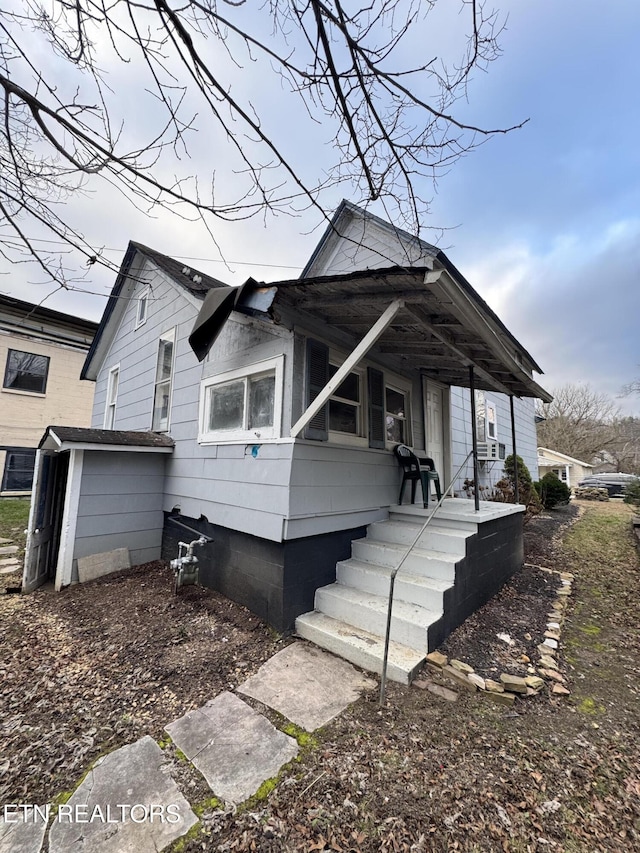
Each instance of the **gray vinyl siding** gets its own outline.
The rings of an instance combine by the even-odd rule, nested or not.
[[[451,441],[453,474],[457,471],[472,448],[470,395],[468,389],[451,387]],[[536,436],[534,414],[535,400],[528,398],[514,398],[514,410],[516,430],[517,454],[522,457],[534,480],[538,478]],[[513,451],[509,398],[506,395],[485,391],[486,399],[494,401],[497,412],[497,440],[506,445],[506,455],[510,455]],[[490,488],[503,476],[503,465],[500,461],[484,463],[480,470],[480,483]],[[455,489],[458,496],[465,497],[462,489],[464,478],[473,479],[473,460],[469,460],[456,481]]]
[[[132,566],[160,558],[164,516],[162,512],[165,454],[143,452],[85,451],[73,556],[72,580],[77,580],[77,558],[106,552],[119,548],[129,548]]]
[[[159,339],[161,335],[176,327],[176,342],[190,333],[197,311],[193,304],[162,274],[148,260],[140,272],[141,281],[136,287],[126,308],[119,328],[97,377],[92,422],[93,427],[102,428],[104,419],[109,370],[116,365],[120,365],[119,385],[113,429],[132,430],[150,430],[152,425],[153,402]],[[149,292],[146,323],[135,329],[139,293],[148,288]],[[174,352],[174,371],[185,368]],[[195,355],[190,351],[191,366],[196,367],[197,361]]]
[[[391,451],[337,445],[325,442],[296,441],[291,469],[290,498],[286,538],[291,539],[359,526],[386,517],[386,507],[397,502],[400,479],[399,469]]]

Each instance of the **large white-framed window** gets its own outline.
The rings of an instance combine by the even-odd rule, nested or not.
[[[150,293],[149,288],[146,288],[138,297],[136,312],[136,321],[135,328],[137,329],[146,323],[148,313],[149,293]]]
[[[107,393],[105,409],[104,424],[105,429],[114,429],[119,381],[120,364],[109,369],[107,388]]]
[[[275,358],[263,361],[208,378],[201,383],[199,429],[199,443],[221,443],[237,441],[260,441],[281,438],[283,372],[284,354]]]
[[[152,424],[152,430],[161,432],[165,432],[169,430],[174,351],[175,337],[175,328],[162,334],[159,341],[154,396]]]

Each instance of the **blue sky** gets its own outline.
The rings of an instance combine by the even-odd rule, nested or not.
[[[490,140],[452,167],[439,181],[426,227],[449,229],[438,243],[545,370],[541,382],[547,389],[568,382],[587,382],[614,397],[622,385],[640,374],[640,118],[638,39],[640,35],[640,4],[634,0],[611,0],[606,4],[592,0],[519,0],[496,6],[510,15],[502,38],[503,56],[471,82],[468,103],[461,105],[466,119],[488,126],[507,126],[529,118],[525,128]],[[138,240],[232,283],[250,276],[267,281],[295,275],[304,264],[323,228],[315,215],[220,225],[214,234],[229,264],[225,267],[205,231],[160,215],[154,220],[133,210],[113,192],[96,188],[94,194],[71,202],[89,232],[108,248],[108,257],[118,262],[129,239]],[[79,293],[57,293],[44,303],[54,308],[98,319],[114,277],[98,270],[85,286],[102,297]],[[49,290],[35,271],[11,266],[0,258],[0,290],[37,303]],[[311,162],[323,162],[321,135],[301,138]],[[640,397],[618,400],[625,413],[640,414]],[[243,80],[246,87],[259,86],[246,72]],[[216,161],[219,174],[226,164]]]

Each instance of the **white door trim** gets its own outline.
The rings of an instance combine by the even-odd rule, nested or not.
[[[443,465],[444,470],[440,472],[442,491],[448,486],[453,473],[451,466],[452,455],[451,442],[450,387],[434,380],[422,374],[421,380],[423,426],[425,451],[427,448],[428,442],[427,385],[438,387],[442,392]]]
[[[55,586],[56,592],[71,583],[72,576],[73,558],[76,534],[84,454],[84,450],[70,449],[69,468],[64,500],[64,508],[60,538],[60,544],[55,576]]]

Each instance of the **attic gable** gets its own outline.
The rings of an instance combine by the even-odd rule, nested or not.
[[[210,291],[227,287],[223,283],[181,262],[138,243],[130,242],[106,306],[97,332],[82,369],[81,379],[95,380],[122,321],[127,306],[133,297],[137,287],[146,283],[144,268],[149,264],[162,275],[164,279],[174,286],[177,292],[191,303],[197,313],[204,298]]]
[[[358,270],[382,268],[395,266],[406,267],[416,266],[431,267],[433,258],[438,254],[437,248],[343,199],[302,273],[301,278],[340,274]]]

